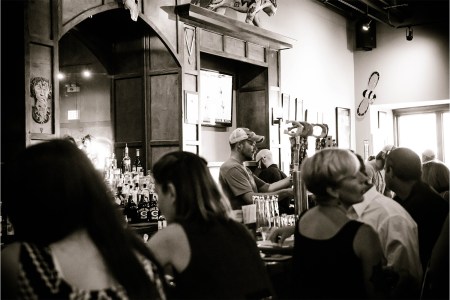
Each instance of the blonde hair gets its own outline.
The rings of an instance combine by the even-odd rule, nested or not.
[[[360,163],[356,155],[349,150],[336,148],[327,148],[317,152],[311,157],[303,161],[301,168],[301,176],[308,190],[319,197],[327,195],[326,187],[335,187],[343,178],[357,174],[360,168]]]

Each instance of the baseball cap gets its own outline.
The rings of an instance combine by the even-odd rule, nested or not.
[[[229,142],[230,144],[234,144],[241,141],[246,140],[255,141],[253,142],[259,143],[263,141],[264,141],[264,136],[260,136],[255,134],[254,132],[247,128],[236,128],[231,134],[229,138]]]
[[[270,150],[266,149],[263,149],[261,150],[256,154],[255,161],[259,161],[263,158],[265,158],[269,153],[270,155]]]

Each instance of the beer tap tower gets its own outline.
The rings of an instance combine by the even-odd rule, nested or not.
[[[285,130],[284,133],[289,135],[289,137],[291,148],[291,154],[290,173],[293,179],[295,207],[295,215],[298,216],[304,211],[309,208],[307,190],[303,181],[300,175],[300,167],[303,161],[307,157],[308,141],[308,137],[313,136],[319,139],[325,139],[328,135],[328,125],[324,124],[311,124],[306,122],[292,121],[286,121],[286,123],[292,125]],[[317,127],[320,132],[315,132]]]
[[[308,202],[306,188],[300,176],[300,167],[302,162],[307,156],[308,141],[307,140],[308,136],[312,134],[312,125],[306,122],[290,121],[285,122],[293,125],[283,132],[289,135],[291,150],[290,173],[293,179],[294,195],[294,201],[295,215],[299,216],[301,212],[308,209]]]

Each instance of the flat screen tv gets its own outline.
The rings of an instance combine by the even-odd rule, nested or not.
[[[204,69],[200,71],[200,95],[202,114],[202,125],[211,126],[215,126],[232,127],[232,114],[233,92],[233,76],[228,74],[221,73],[217,71],[207,70]]]

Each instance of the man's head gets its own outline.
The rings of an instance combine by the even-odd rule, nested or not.
[[[266,167],[266,168],[272,164],[273,164],[272,154],[270,150],[268,149],[262,149],[256,154],[255,161],[256,161]]]
[[[395,192],[395,186],[396,182],[408,182],[420,180],[422,172],[421,165],[421,161],[419,156],[415,152],[408,148],[397,148],[387,153],[386,158],[385,166],[386,176],[386,183],[387,187]]]
[[[427,149],[422,152],[422,163],[424,163],[435,159],[435,152],[431,149]]]
[[[255,134],[254,132],[247,128],[237,128],[230,134],[229,141],[232,151],[236,151],[240,153],[245,159],[249,160],[253,160],[253,154],[257,151],[256,144],[261,142],[264,141],[264,136],[260,136]]]

